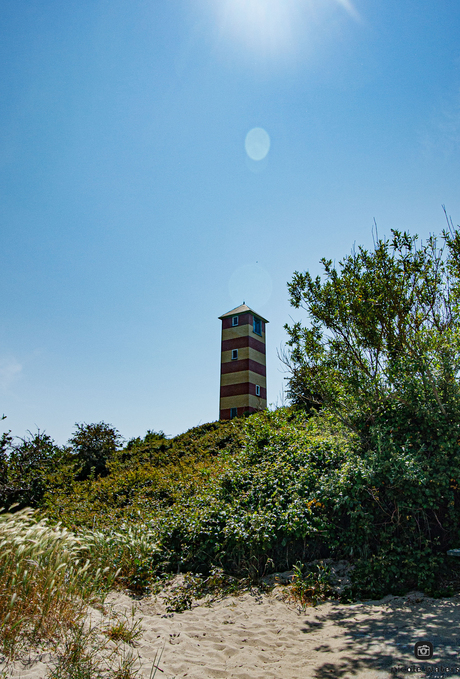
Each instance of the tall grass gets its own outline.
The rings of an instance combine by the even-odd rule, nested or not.
[[[73,626],[84,617],[88,605],[100,603],[104,593],[108,591],[114,580],[116,574],[107,567],[93,569],[90,558],[82,559],[82,552],[90,552],[90,546],[83,537],[78,537],[59,525],[50,527],[45,519],[39,520],[31,509],[25,509],[14,514],[0,514],[0,610],[2,614],[0,620],[0,653],[10,659],[23,649],[33,647],[44,641],[57,641]]]
[[[157,535],[146,524],[137,524],[131,525],[123,524],[116,529],[86,531],[82,533],[84,549],[83,553],[89,558],[94,568],[98,568],[102,571],[116,572],[116,583],[135,591],[142,591],[147,588],[156,567],[156,559],[160,551],[157,541]]]

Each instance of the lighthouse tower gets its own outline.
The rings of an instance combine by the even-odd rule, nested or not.
[[[220,390],[220,419],[229,419],[267,408],[266,383],[266,325],[268,321],[244,304],[219,317],[222,323],[221,373]]]

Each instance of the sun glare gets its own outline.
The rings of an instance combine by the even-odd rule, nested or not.
[[[361,18],[360,17],[359,14],[356,9],[350,1],[351,0],[335,0],[338,4],[342,6],[353,18],[357,20]]]
[[[264,50],[268,47],[274,51],[289,43],[293,39],[291,19],[293,2],[288,0],[228,0],[224,3],[223,19],[225,28],[237,38],[242,39],[248,46],[257,51]]]
[[[315,25],[335,7],[346,11],[354,19],[359,19],[359,15],[351,0],[212,0],[212,5],[219,13],[219,19],[221,34],[228,35],[240,42],[252,51],[269,54],[278,54],[294,50],[300,39],[305,38],[305,30]]]

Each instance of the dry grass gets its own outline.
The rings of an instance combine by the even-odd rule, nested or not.
[[[118,531],[99,532],[89,531],[76,535],[59,525],[50,526],[45,518],[40,520],[32,509],[26,509],[12,514],[0,513],[0,677],[7,677],[9,664],[36,649],[47,649],[54,658],[48,679],[136,679],[141,671],[140,659],[134,648],[142,632],[140,621],[135,619],[134,608],[130,617],[107,609],[104,605],[105,596],[116,583],[143,585],[150,576],[151,560],[156,548],[151,533],[144,527],[123,527]],[[103,615],[100,623],[94,626],[88,613],[89,605],[98,608]],[[151,678],[155,675],[161,653],[152,667]]]
[[[59,525],[50,527],[45,520],[37,520],[33,510],[27,509],[16,513],[0,515],[0,609],[3,613],[0,623],[0,652],[7,658],[12,658],[25,647],[33,647],[44,641],[57,641],[67,629],[82,619],[89,604],[95,605],[100,604],[102,595],[110,586],[114,576],[108,570],[92,569],[90,559],[83,562],[81,557],[82,549],[88,550],[83,539],[77,537]]]
[[[89,619],[70,627],[56,650],[56,658],[47,679],[137,679],[142,669],[142,663],[138,654],[134,650],[135,641],[142,633],[140,622],[134,619],[134,611],[130,620],[127,616],[111,611],[107,619],[94,626]]]
[[[135,646],[137,641],[142,635],[142,631],[141,620],[135,620],[135,610],[133,605],[131,612],[131,617],[123,613],[112,611],[109,621],[105,627],[104,632],[108,638],[115,642],[123,642],[132,646]]]

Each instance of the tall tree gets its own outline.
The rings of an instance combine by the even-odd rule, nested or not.
[[[460,264],[460,240],[458,232],[452,228],[442,234],[442,248],[433,236],[424,243],[405,232],[393,231],[391,239],[378,239],[372,251],[360,247],[334,266],[331,260],[321,259],[325,276],[313,278],[309,272],[295,272],[289,287],[291,305],[306,310],[310,321],[307,327],[298,322],[286,327],[289,337],[287,362],[292,373],[288,379],[288,394],[294,403],[315,407],[326,406],[336,412],[343,421],[355,429],[362,422],[372,423],[381,413],[397,404],[449,416],[459,413],[459,396],[460,346],[458,326],[458,295]]]
[[[72,451],[76,456],[79,462],[79,466],[78,479],[82,480],[88,478],[92,473],[96,476],[107,475],[107,462],[121,444],[122,438],[118,431],[111,425],[103,422],[88,424],[84,423],[80,424],[76,423],[76,429],[69,441]]]

